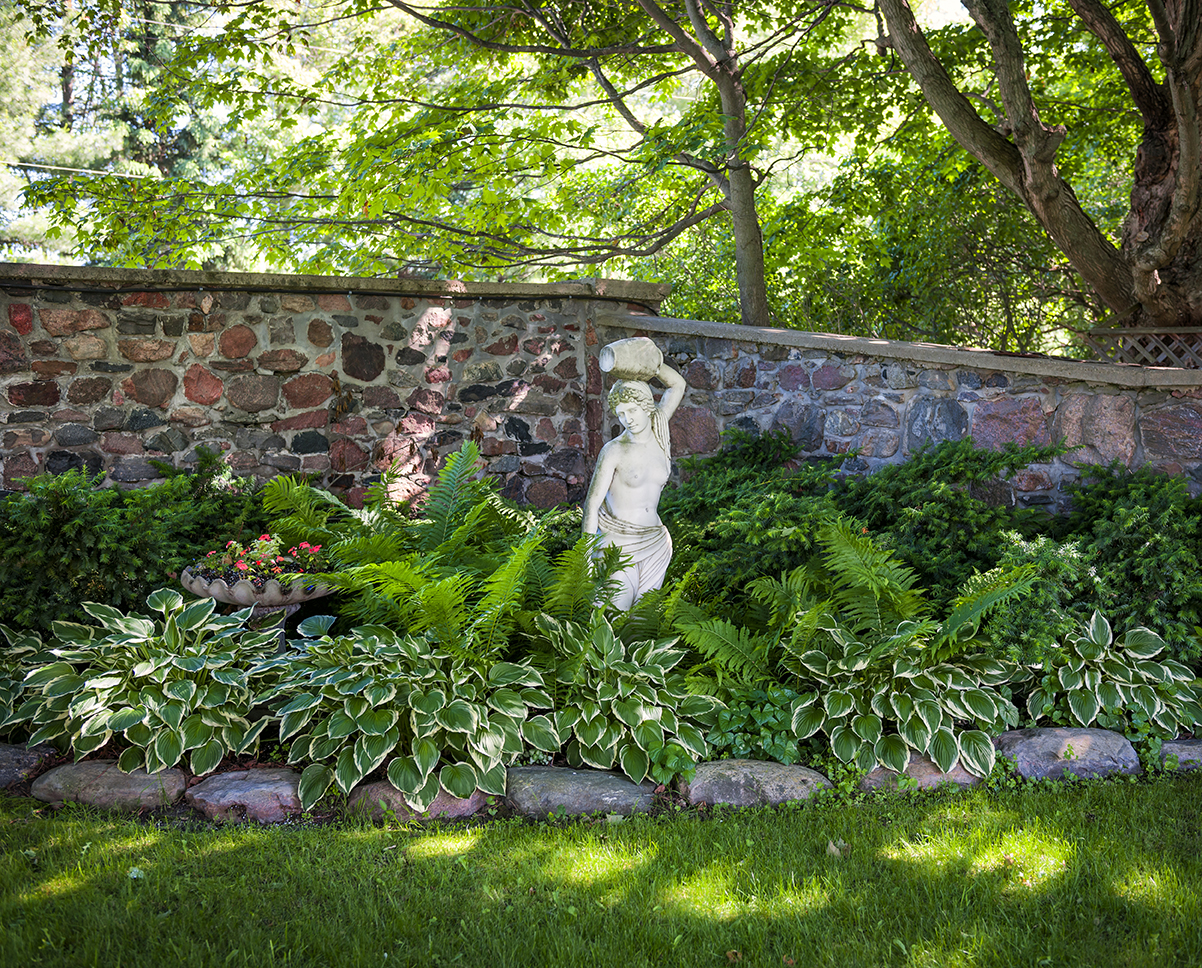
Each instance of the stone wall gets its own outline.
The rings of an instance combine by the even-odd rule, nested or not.
[[[200,445],[219,450],[238,474],[318,473],[327,486],[356,494],[398,457],[403,471],[398,493],[411,494],[426,484],[440,457],[474,437],[507,496],[544,506],[581,500],[596,453],[617,427],[606,415],[597,351],[607,342],[635,334],[653,337],[688,380],[688,396],[671,423],[676,455],[713,453],[725,428],[788,429],[809,457],[829,457],[859,451],[844,467],[858,473],[901,460],[925,443],[971,436],[984,446],[1065,441],[1080,448],[1053,463],[1024,471],[1007,485],[1006,500],[1056,505],[1081,462],[1155,466],[1202,482],[1202,372],[1010,355],[932,345],[740,327],[654,316],[668,288],[613,280],[539,286],[0,265],[0,474],[9,489],[31,474],[81,468],[127,487],[156,479],[152,458],[188,467]]]
[[[197,446],[220,450],[236,472],[266,478],[281,472],[318,473],[327,486],[357,493],[398,457],[402,463],[401,496],[422,488],[441,456],[474,435],[511,497],[544,505],[579,499],[589,472],[589,455],[600,449],[600,410],[586,408],[590,352],[595,394],[599,386],[590,320],[600,311],[655,312],[668,287],[604,281],[541,286],[119,270],[0,265],[0,458],[4,487],[17,489],[26,475],[80,468],[127,487],[159,478],[151,459],[187,466],[197,460]]]
[[[1026,504],[1063,505],[1065,484],[1080,477],[1080,465],[1117,462],[1132,469],[1148,463],[1170,474],[1186,474],[1194,494],[1202,490],[1202,371],[1081,361],[924,344],[776,330],[758,330],[703,322],[607,314],[594,321],[599,344],[637,334],[653,337],[686,377],[690,389],[672,424],[674,454],[707,453],[716,448],[720,433],[728,427],[765,431],[785,427],[810,458],[859,452],[842,466],[853,473],[869,472],[887,463],[901,461],[925,444],[972,437],[978,445],[998,449],[1008,442],[1046,445],[1063,439],[1076,449],[1053,462],[1023,470],[1001,490],[998,499]]]

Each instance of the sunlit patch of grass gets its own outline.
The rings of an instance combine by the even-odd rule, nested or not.
[[[485,824],[375,827],[360,821],[321,827],[236,825],[182,831],[75,809],[35,818],[16,801],[0,801],[0,968],[87,964],[145,966],[181,963],[236,966],[437,964],[610,966],[788,966],[917,966],[977,968],[1020,966],[1195,966],[1202,963],[1202,787],[1194,780],[1150,784],[1097,784],[1061,789],[884,798],[853,806],[719,812],[717,821],[686,814],[675,818],[547,824],[507,821]]]
[[[440,832],[410,843],[406,848],[413,858],[423,858],[427,859],[444,858],[454,859],[465,854],[474,848],[480,841],[480,828],[474,828],[453,832]]]
[[[1009,889],[1037,889],[1051,878],[1063,875],[1074,857],[1074,846],[1060,838],[1049,835],[1037,821],[1033,826],[1012,828],[1000,834],[942,828],[914,840],[902,839],[884,850],[882,856],[915,864],[928,874],[955,869],[967,876],[1000,873]]]

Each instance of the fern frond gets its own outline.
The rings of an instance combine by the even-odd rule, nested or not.
[[[595,571],[594,553],[600,536],[586,535],[577,540],[573,546],[559,555],[554,564],[554,576],[542,602],[542,609],[553,617],[577,621],[585,620],[593,607],[598,592]]]
[[[467,600],[476,583],[469,574],[457,573],[439,580],[422,584],[411,598],[412,608],[409,631],[418,635],[429,630],[438,644],[453,645],[459,643],[468,613]]]
[[[749,682],[766,677],[769,673],[766,662],[767,637],[752,634],[746,627],[735,625],[722,619],[712,618],[699,623],[676,624],[688,645],[713,662],[718,670],[728,672],[736,678]]]
[[[830,575],[831,597],[837,604],[841,620],[859,631],[870,629],[881,634],[901,621],[917,617],[925,608],[925,600],[920,592],[912,589],[918,578],[912,570],[896,560],[892,552],[878,547],[869,535],[856,532],[851,522],[845,519],[828,522],[820,531],[819,540],[824,549],[824,564]]]
[[[952,610],[940,625],[938,635],[931,647],[931,661],[948,661],[968,649],[984,617],[992,610],[1008,601],[1029,591],[1038,577],[1037,567],[1031,563],[1013,568],[999,567],[983,574],[974,575],[961,589],[961,594],[952,602]]]
[[[615,617],[614,624],[615,634],[629,645],[640,641],[660,639],[671,634],[667,630],[665,614],[669,593],[661,588],[646,591],[627,613]]]
[[[499,653],[506,645],[507,637],[513,626],[513,615],[521,606],[528,564],[546,536],[537,528],[529,533],[512,551],[507,561],[484,581],[486,593],[475,609],[476,617],[469,628],[464,648],[475,658],[485,662]]]
[[[343,567],[349,567],[393,561],[402,557],[406,550],[403,536],[395,532],[368,534],[335,540],[328,550],[333,558]]]
[[[474,441],[466,441],[459,451],[449,455],[434,484],[430,487],[423,511],[429,525],[423,536],[425,550],[432,550],[447,541],[460,524],[470,505],[488,489],[486,483],[472,479],[481,469],[480,455]]]

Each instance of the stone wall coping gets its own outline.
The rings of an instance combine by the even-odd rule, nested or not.
[[[366,293],[459,298],[547,299],[564,298],[593,299],[642,304],[655,311],[671,291],[671,285],[598,278],[552,283],[508,283],[447,280],[423,280],[162,269],[136,269],[0,263],[0,288],[17,283],[34,286],[120,290],[206,289],[215,291],[250,290],[315,293]]]
[[[595,321],[599,326],[683,336],[694,336],[746,343],[767,343],[822,351],[843,356],[855,355],[930,364],[942,367],[961,367],[1045,376],[1095,385],[1156,389],[1202,387],[1202,370],[1168,367],[1158,367],[1021,354],[1011,354],[983,349],[768,328],[633,314],[604,314]]]

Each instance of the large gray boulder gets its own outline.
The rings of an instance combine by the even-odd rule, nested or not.
[[[1162,764],[1166,762],[1170,756],[1175,756],[1177,760],[1177,770],[1181,771],[1197,769],[1202,766],[1202,739],[1196,738],[1180,739],[1163,742],[1161,752]]]
[[[972,775],[959,762],[948,772],[941,771],[937,765],[926,756],[921,754],[911,754],[908,766],[902,775],[881,766],[876,767],[862,778],[859,785],[861,789],[866,791],[883,789],[895,791],[898,789],[900,776],[905,775],[917,785],[906,789],[930,789],[951,784],[961,788],[970,788],[980,783],[982,778]]]
[[[40,745],[31,749],[25,747],[6,744],[0,744],[0,789],[12,786],[25,780],[44,762],[55,755],[54,749],[45,745]]]
[[[1141,770],[1138,757],[1131,743],[1119,733],[1097,728],[1029,728],[1004,732],[994,739],[994,744],[999,753],[1014,760],[1018,772],[1022,777],[1038,779],[1059,779],[1069,775],[1088,778],[1119,774],[1138,774]]]
[[[415,811],[407,804],[402,793],[386,780],[357,785],[351,792],[347,804],[347,813],[366,814],[378,823],[384,819],[386,810],[391,812],[399,820],[422,820],[444,818],[461,818],[471,816],[481,811],[487,804],[487,795],[478,790],[466,799],[457,798],[440,788],[434,800],[424,812]]]
[[[830,781],[820,773],[802,766],[788,766],[773,762],[737,759],[698,763],[693,779],[681,784],[681,793],[690,803],[725,804],[744,807],[774,805],[786,802],[807,799],[819,790],[831,786]]]
[[[120,771],[115,760],[97,760],[64,765],[50,770],[36,779],[31,786],[31,796],[46,802],[74,801],[106,809],[132,811],[138,811],[168,806],[176,802],[185,791],[184,773],[178,769],[170,769],[154,774],[139,769],[127,774]]]
[[[281,822],[302,812],[298,789],[300,774],[288,768],[266,768],[216,774],[190,788],[185,797],[188,804],[204,813],[207,818],[233,821],[252,820],[262,823]]]
[[[507,799],[514,810],[523,815],[541,818],[562,811],[569,815],[585,815],[595,813],[627,815],[648,810],[652,803],[655,786],[647,781],[637,785],[624,776],[611,772],[573,769],[557,767],[526,766],[509,768],[507,772]]]

